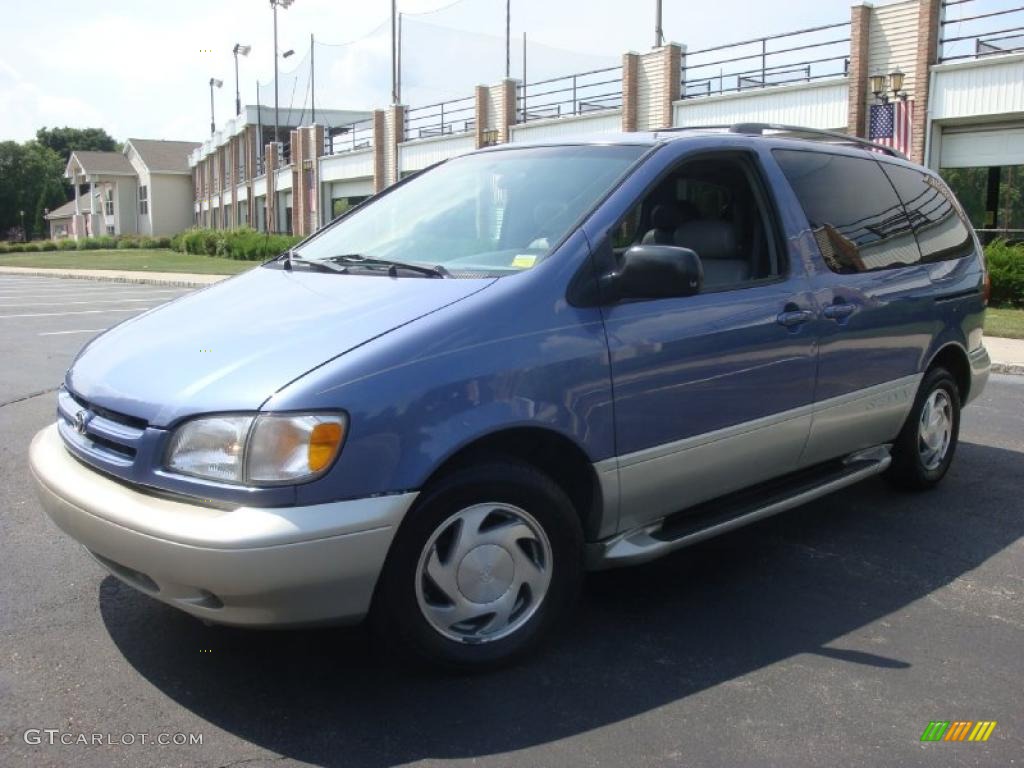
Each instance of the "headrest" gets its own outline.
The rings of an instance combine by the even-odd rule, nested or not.
[[[681,224],[683,220],[677,205],[670,203],[663,203],[655,206],[652,211],[651,216],[651,222],[654,228],[661,230],[674,230]]]
[[[702,260],[727,259],[740,259],[736,229],[732,222],[709,220],[684,222],[676,231],[675,244],[695,251]]]

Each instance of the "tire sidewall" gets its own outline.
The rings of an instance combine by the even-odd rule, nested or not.
[[[943,368],[937,368],[930,371],[923,380],[913,406],[903,430],[897,442],[896,470],[904,476],[905,484],[918,488],[930,488],[937,484],[945,475],[953,460],[958,442],[960,424],[961,406],[958,388],[952,374]],[[942,461],[938,466],[930,470],[924,466],[918,447],[921,414],[926,402],[937,389],[942,389],[948,396],[952,405],[952,426],[949,445]]]
[[[481,669],[505,664],[526,653],[538,644],[571,609],[578,592],[582,566],[582,534],[579,519],[568,499],[556,483],[532,468],[519,463],[493,463],[458,471],[423,492],[400,526],[386,561],[372,611],[378,630],[385,632],[385,640],[419,659],[453,669]],[[424,616],[417,600],[415,587],[420,556],[432,534],[454,514],[476,503],[501,502],[516,506],[529,513],[544,530],[552,550],[552,578],[546,595],[534,614],[524,625],[507,637],[478,644],[463,644],[445,637],[435,630]]]

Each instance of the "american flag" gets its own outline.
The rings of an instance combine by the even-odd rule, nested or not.
[[[869,139],[885,146],[893,148],[910,157],[911,152],[913,108],[914,102],[910,100],[871,105],[869,120]]]

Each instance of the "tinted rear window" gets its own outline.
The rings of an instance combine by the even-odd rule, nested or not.
[[[948,189],[941,181],[925,173],[913,168],[882,162],[882,167],[893,183],[904,205],[917,237],[923,260],[927,262],[959,258],[972,255],[974,251],[974,241],[957,208]]]
[[[891,184],[875,160],[803,150],[775,150],[774,155],[803,207],[824,259],[832,271],[840,273],[853,273],[909,266],[920,261],[920,253],[904,209]]]

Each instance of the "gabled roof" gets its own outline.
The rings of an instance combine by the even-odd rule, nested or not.
[[[44,218],[48,220],[55,219],[69,218],[75,214],[75,200],[73,199],[46,214]]]
[[[129,145],[136,151],[142,161],[151,173],[190,173],[188,157],[200,144],[195,142],[137,139],[128,139],[125,148],[126,153]]]
[[[80,150],[76,150],[71,153],[64,175],[71,176],[69,172],[73,163],[77,162],[85,174],[98,175],[124,175],[137,176],[136,172],[123,154],[119,152],[111,152]]]

